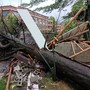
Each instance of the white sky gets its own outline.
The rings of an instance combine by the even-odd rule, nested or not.
[[[31,0],[4,0],[0,0],[0,5],[8,5],[19,6],[21,3],[21,2],[22,1],[22,3],[27,3],[31,2],[29,1]],[[55,0],[47,0],[46,2],[38,6],[43,6],[50,5],[52,2],[53,4]],[[36,5],[36,7],[37,7],[37,6]]]
[[[0,0],[0,4],[3,5],[8,5],[19,6],[21,2],[21,0]],[[31,1],[29,0],[22,0],[23,3],[29,3]]]
[[[22,3],[29,3],[30,1],[30,0],[0,0],[0,6],[7,5],[19,6],[21,4],[21,1],[23,2]],[[37,13],[40,13],[47,16],[54,16],[56,20],[57,20],[59,12],[57,11],[59,10],[53,10],[53,12],[51,13],[44,13],[41,11]],[[37,6],[35,6],[32,8],[30,9],[32,10],[36,8],[37,7],[39,7],[49,5],[55,2],[55,0],[47,0],[46,2],[42,3]],[[71,11],[71,5],[69,6],[65,8],[64,7],[64,12],[63,10],[61,11],[60,20],[63,18],[61,17],[67,14],[67,13]]]

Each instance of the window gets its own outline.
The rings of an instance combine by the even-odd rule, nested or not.
[[[9,10],[4,10],[3,12],[3,16],[7,16],[9,14]]]

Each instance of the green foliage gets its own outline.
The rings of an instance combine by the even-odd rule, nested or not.
[[[40,90],[52,90],[50,89],[51,87],[53,82],[52,77],[48,76],[45,77],[40,81],[40,85],[43,86],[47,86],[43,88]]]
[[[5,90],[6,86],[7,77],[2,77],[0,80],[0,90]],[[10,86],[9,90],[18,90],[18,88],[16,86],[12,89]]]
[[[44,7],[36,8],[35,11],[39,11],[43,10],[43,12],[50,12],[55,9],[58,9],[61,5],[62,4],[57,2],[55,3]]]
[[[23,3],[20,5],[24,7],[28,6],[32,7],[34,5],[40,4],[41,2],[45,2],[47,0],[30,0],[30,3]]]
[[[85,0],[77,0],[75,4],[74,2],[74,5],[72,7],[72,11],[71,12],[66,15],[68,16],[63,16],[64,20],[65,19],[72,17],[79,11],[81,7],[83,7],[85,11],[87,9],[87,5],[89,3],[89,1],[90,0],[87,0],[88,2],[86,5],[85,1],[84,3]],[[79,18],[82,18],[84,15],[85,14],[81,14]]]
[[[68,19],[72,17],[68,15],[67,15],[62,17],[64,18],[62,19]]]
[[[55,25],[55,18],[52,16],[50,16],[50,20],[52,20]]]
[[[49,38],[52,40],[55,36],[54,34],[50,34]]]
[[[0,90],[5,90],[6,85],[6,81],[5,78],[2,78],[0,81]]]
[[[49,76],[47,75],[44,77],[43,78],[40,82],[41,87],[42,86],[46,86],[40,89],[41,90],[76,90],[72,85],[64,81],[60,80],[61,81],[56,81],[54,82],[50,74]]]
[[[9,29],[11,34],[16,35],[19,31],[17,29],[18,25],[18,21],[16,17],[12,14],[9,14],[7,17],[6,16],[4,20]]]
[[[50,12],[55,9],[65,8],[64,7],[68,5],[66,4],[69,4],[73,2],[72,0],[55,0],[55,4],[54,2],[53,4],[43,7],[38,8],[34,9],[39,11],[42,10],[45,12]],[[31,0],[29,4],[28,3],[24,3],[20,6],[31,6],[32,7],[34,5],[41,4],[39,3],[44,2],[48,0]]]
[[[3,23],[0,17],[0,32],[4,31]]]
[[[66,32],[72,29],[76,26],[75,22],[72,22],[66,30]],[[68,25],[66,24],[69,23],[70,20],[66,20],[64,23],[64,26]]]
[[[52,16],[51,15],[50,20],[52,20],[53,24],[52,30],[55,31],[56,29],[56,22],[54,17]]]
[[[89,6],[90,4],[90,0],[87,0],[88,4]]]
[[[86,11],[87,7],[86,4],[82,1],[84,0],[79,0],[72,6],[72,10],[73,14],[74,14],[79,11],[79,10],[82,6]]]

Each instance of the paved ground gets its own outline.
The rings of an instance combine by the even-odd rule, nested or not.
[[[5,74],[6,73],[8,72],[8,66],[10,62],[11,61],[2,61],[4,62],[0,62],[0,80]]]
[[[0,73],[7,72],[8,70],[8,66],[10,62],[11,61],[2,61],[4,62],[0,62]]]

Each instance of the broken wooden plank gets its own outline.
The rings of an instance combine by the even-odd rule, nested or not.
[[[24,63],[29,64],[28,62],[30,62],[30,59],[24,56],[24,54],[23,56],[21,52],[17,52],[15,56],[16,59],[19,60]]]
[[[77,33],[78,34],[73,34],[73,35],[68,37],[64,39],[60,39],[59,43],[60,42],[63,42],[73,40],[73,38],[77,37],[89,31],[90,30],[85,30],[85,31]],[[62,34],[62,36],[63,36],[63,35]]]
[[[9,74],[6,86],[6,89],[4,90],[9,90],[9,87],[11,78],[12,66],[10,66]]]
[[[67,32],[63,34],[58,38],[59,40],[59,42],[71,39],[74,37],[81,35],[84,33],[85,33],[89,30],[87,30],[88,20],[85,24],[85,22],[79,25],[79,26],[81,30],[79,33],[78,28],[78,26]],[[83,28],[84,28],[84,29],[83,30]]]
[[[13,60],[15,60],[14,57],[11,61],[11,62],[9,66],[9,70],[8,75],[9,73],[6,85],[6,89],[4,90],[9,90],[10,83],[12,71],[13,69],[13,64],[17,62]]]

